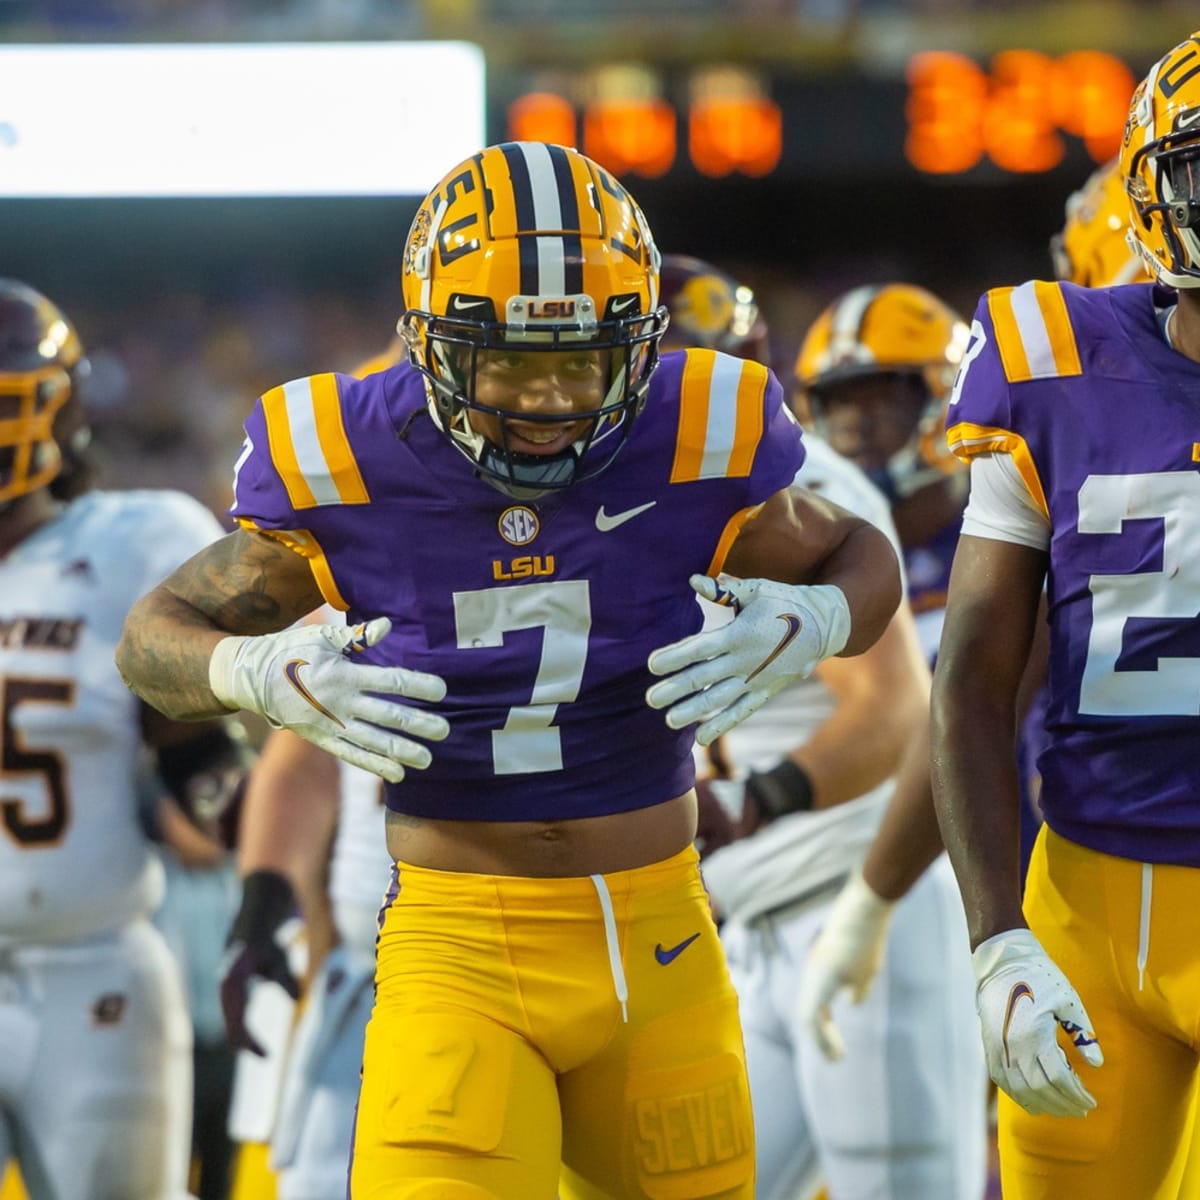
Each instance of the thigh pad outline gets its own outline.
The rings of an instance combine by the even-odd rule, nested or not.
[[[402,1039],[382,1039],[389,1052],[389,1063],[375,1065],[386,1072],[389,1082],[380,1131],[384,1143],[484,1153],[497,1149],[505,1128],[514,1072],[513,1033],[487,1020],[464,1013],[433,1011],[405,1015],[401,1027]]]

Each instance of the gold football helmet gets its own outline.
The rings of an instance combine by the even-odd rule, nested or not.
[[[1200,287],[1200,64],[1200,30],[1162,57],[1135,90],[1125,128],[1119,166],[1130,201],[1132,238],[1150,273],[1163,284],[1175,288]]]
[[[1057,277],[1084,287],[1100,287],[1148,281],[1142,258],[1129,244],[1130,207],[1119,160],[1115,158],[1094,171],[1080,188],[1068,197],[1065,208],[1065,223],[1062,231],[1051,239],[1051,255]]]
[[[0,507],[53,481],[62,469],[64,458],[55,433],[62,433],[78,377],[88,369],[83,349],[74,327],[50,300],[27,285],[12,279],[0,279]]]
[[[819,315],[803,341],[796,364],[797,400],[801,420],[839,448],[837,439],[829,429],[831,404],[864,380],[890,379],[896,383],[893,418],[902,424],[903,443],[888,452],[885,461],[861,464],[893,500],[910,495],[938,477],[958,469],[944,441],[944,415],[956,372],[969,340],[968,326],[947,304],[925,289],[909,284],[859,286],[840,296]]]
[[[660,256],[640,208],[613,175],[574,149],[540,142],[510,142],[486,148],[451,170],[419,207],[404,250],[402,280],[406,310],[398,326],[411,362],[426,378],[430,413],[441,432],[473,465],[478,475],[508,495],[527,498],[595,477],[613,463],[644,403],[668,314],[659,301]],[[586,409],[585,433],[551,453],[533,453],[517,431],[542,422],[547,440],[581,414],[515,413],[479,402],[476,395],[476,371],[502,353],[567,355],[590,355],[604,375],[599,406]],[[475,425],[499,430],[498,438],[485,438]]]

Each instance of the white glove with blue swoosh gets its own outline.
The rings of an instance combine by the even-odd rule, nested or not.
[[[1097,1106],[1056,1039],[1060,1026],[1084,1060],[1093,1068],[1103,1065],[1103,1055],[1080,997],[1029,929],[1011,929],[981,942],[971,957],[977,981],[977,1000],[989,1073],[997,1085],[1032,1115],[1084,1116]]]
[[[286,727],[335,756],[395,783],[403,778],[406,768],[422,769],[431,763],[430,749],[412,738],[441,742],[449,733],[449,723],[440,715],[380,697],[378,693],[436,702],[445,697],[446,683],[436,675],[406,669],[354,662],[354,655],[384,639],[392,626],[388,618],[354,626],[303,625],[269,635],[224,638],[217,644],[210,659],[209,682],[214,695],[227,707],[259,713],[275,728]]]
[[[742,579],[722,574],[716,578],[692,575],[690,585],[703,599],[735,609],[734,620],[719,628],[702,632],[652,652],[647,663],[652,674],[669,677],[649,687],[645,697],[652,708],[666,709],[666,724],[675,730],[697,721],[696,741],[705,746],[747,718],[787,684],[810,675],[819,662],[845,647],[850,631],[850,611],[843,591],[835,585],[790,585],[766,579]]]

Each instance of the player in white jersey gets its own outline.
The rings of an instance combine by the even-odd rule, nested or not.
[[[177,492],[81,492],[86,428],[78,392],[88,365],[74,327],[46,297],[17,281],[0,280],[0,1173],[15,1159],[31,1200],[174,1200],[186,1194],[191,1095],[190,1023],[178,968],[149,918],[162,893],[161,863],[139,821],[135,781],[144,744],[157,747],[161,782],[185,804],[197,773],[226,766],[237,747],[220,724],[181,726],[150,715],[120,680],[112,657],[128,608],[155,578],[221,534],[216,519],[198,503]]]
[[[288,730],[272,732],[247,789],[239,864],[243,877],[243,903],[232,930],[221,991],[229,1034],[236,1045],[253,1050],[262,1048],[247,1018],[248,983],[253,978],[276,981],[294,996],[300,994],[286,950],[275,938],[285,920],[300,907],[299,899],[326,878],[336,943],[323,957],[306,991],[305,1002],[287,1049],[281,1095],[272,1132],[270,1157],[280,1200],[339,1200],[344,1194],[362,1058],[363,1036],[372,1005],[377,920],[392,865],[386,851],[379,777],[339,761]]]
[[[802,1005],[820,1043],[836,1046],[837,1034],[830,1010],[831,999],[844,988],[860,998],[868,993],[878,966],[879,950],[894,902],[904,895],[944,850],[937,822],[929,773],[929,737],[926,729],[907,755],[890,809],[857,877],[852,877],[839,901],[835,918],[823,927],[811,958]],[[1066,201],[1064,226],[1049,242],[1056,277],[1084,287],[1104,287],[1151,280],[1141,256],[1128,244],[1129,206],[1118,159],[1113,159],[1095,170]],[[1044,620],[1039,622],[1039,631],[1026,675],[1019,711],[1025,713],[1044,679],[1047,651]],[[1026,722],[1023,729],[1029,777],[1023,782],[1033,800],[1039,787],[1034,742],[1040,731]]]
[[[974,1027],[973,986],[961,907],[948,865],[943,861],[893,914],[877,946],[884,982],[866,1004],[841,1018],[843,1061],[829,1061],[818,1049],[796,1000],[808,987],[808,951],[845,881],[856,879],[893,790],[893,776],[907,744],[924,725],[929,679],[923,652],[928,630],[918,632],[907,604],[878,643],[859,658],[822,666],[809,681],[785,689],[750,719],[721,739],[709,768],[711,794],[723,804],[727,827],[709,805],[703,876],[724,921],[722,932],[741,1009],[755,1110],[758,1195],[764,1200],[787,1200],[812,1194],[821,1180],[836,1198],[979,1197],[985,1187],[986,1071]],[[900,549],[888,499],[857,467],[806,430],[808,455],[798,481],[886,530]]]
[[[841,1198],[980,1197],[985,1186],[986,1074],[973,1020],[973,987],[963,916],[949,865],[941,862],[898,907],[891,922],[881,968],[883,979],[863,1005],[840,1017],[845,1058],[830,1062],[810,1038],[795,1000],[804,987],[807,952],[843,883],[858,871],[887,805],[904,740],[920,723],[920,706],[927,702],[928,680],[910,613],[903,614],[868,654],[785,690],[721,742],[720,755],[735,778],[710,784],[731,809],[768,819],[754,833],[705,856],[705,882],[724,921],[721,931],[741,1009],[754,1102],[758,1155],[757,1194],[764,1200],[786,1200],[811,1193],[822,1178],[833,1196]],[[800,482],[891,531],[887,501],[853,465],[807,434],[808,454]]]

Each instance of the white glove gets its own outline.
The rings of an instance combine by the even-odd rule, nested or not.
[[[984,941],[974,951],[972,960],[977,982],[977,1008],[980,1016],[989,1073],[998,1086],[1032,1115],[1084,1116],[1097,1105],[1070,1064],[1055,1036],[1060,1025],[1084,1059],[1093,1067],[1102,1066],[1103,1056],[1086,1011],[1075,991],[1029,929],[1012,929]]]
[[[704,600],[734,608],[737,615],[726,626],[699,633],[652,652],[647,663],[652,674],[671,677],[651,686],[645,694],[650,707],[667,709],[666,723],[675,730],[700,721],[695,740],[704,747],[747,718],[787,684],[808,676],[820,661],[842,650],[850,634],[850,613],[844,593],[835,585],[795,586],[764,579],[741,579],[723,574],[716,578],[693,574],[689,584]]]
[[[839,990],[848,989],[854,1003],[861,1003],[866,997],[881,965],[894,904],[880,897],[865,881],[860,870],[855,870],[837,896],[824,924],[806,956],[799,994],[798,1009],[800,1017],[826,1058],[835,1062],[844,1056],[845,1046],[831,1014],[831,1005]]]
[[[209,682],[214,694],[224,705],[261,714],[274,728],[285,727],[340,758],[395,783],[404,777],[406,767],[420,769],[432,762],[429,748],[394,731],[431,741],[442,741],[450,730],[445,717],[368,693],[383,693],[437,702],[446,695],[446,684],[439,676],[400,668],[354,663],[352,655],[380,642],[392,628],[389,619],[380,618],[358,626],[304,625],[269,635],[225,638],[217,644],[210,659]]]

